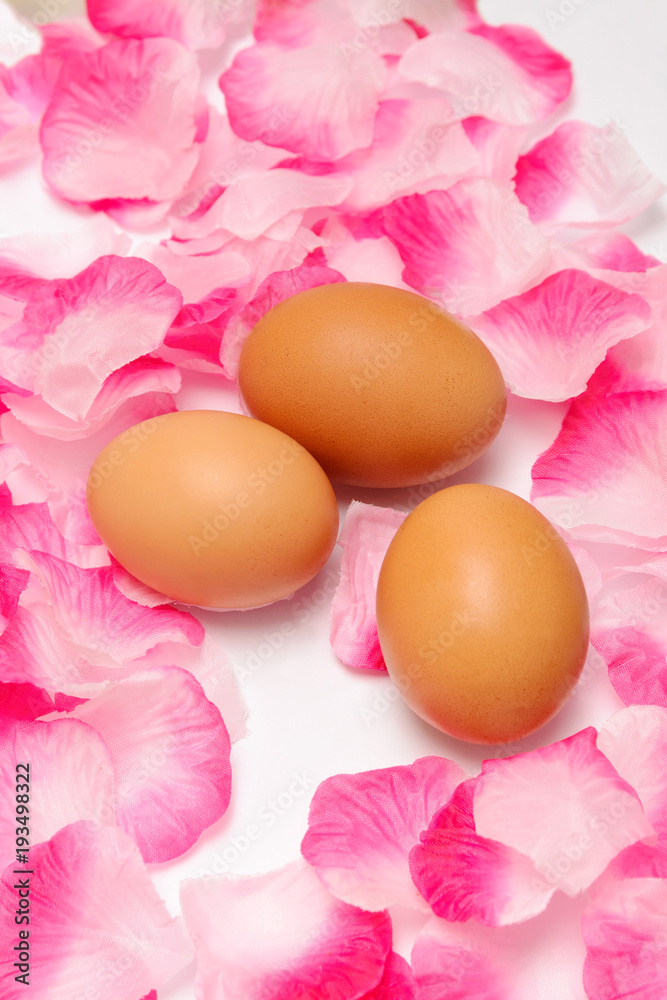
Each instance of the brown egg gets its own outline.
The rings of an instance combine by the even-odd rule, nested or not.
[[[306,290],[276,305],[255,326],[245,342],[240,359],[239,386],[248,412],[295,438],[309,450],[333,479],[354,485],[378,487],[407,486],[437,480],[468,465],[485,450],[497,434],[505,415],[506,395],[503,377],[491,353],[473,332],[425,298],[405,290],[371,283],[337,283]]]
[[[541,727],[564,703],[580,675],[587,652],[589,623],[586,593],[576,562],[558,532],[533,506],[510,492],[487,485],[468,484],[444,489],[419,504],[402,524],[389,547],[380,572],[377,593],[377,621],[380,644],[389,673],[409,705],[423,718],[451,736],[477,743],[496,744],[516,740]]]
[[[164,414],[132,427],[109,443],[94,462],[88,478],[87,503],[94,526],[113,555],[136,578],[174,600],[210,608],[240,609],[264,605],[289,595],[313,578],[326,562],[337,536],[338,514],[334,492],[322,469],[303,447],[283,433],[249,417],[220,411],[198,410]]]

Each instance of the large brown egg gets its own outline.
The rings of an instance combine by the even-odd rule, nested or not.
[[[240,357],[239,380],[241,394],[249,413],[291,435],[308,449],[333,479],[355,485],[377,487],[400,487],[438,480],[472,463],[494,439],[505,416],[506,394],[503,377],[491,353],[471,330],[420,295],[392,287],[368,283],[336,283],[306,290],[272,307],[250,332]]]
[[[287,596],[312,579],[325,563],[335,543],[338,525],[337,503],[331,486],[320,466],[304,448],[281,431],[248,417],[226,412],[199,410],[164,414],[132,427],[109,443],[94,462],[87,483],[88,510],[98,533],[116,559],[139,580],[174,600],[210,608],[239,609],[264,605]]]
[[[377,593],[377,621],[380,644],[389,673],[409,705],[423,718],[451,736],[477,743],[496,744],[516,740],[539,728],[564,704],[580,673],[587,653],[589,623],[586,593],[576,562],[557,531],[532,505],[511,493],[491,486],[472,484],[446,488],[419,504],[401,525],[389,547],[380,572]]]

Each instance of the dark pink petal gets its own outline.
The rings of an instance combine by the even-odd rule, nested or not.
[[[84,568],[108,564],[109,558],[107,551],[101,543],[89,546],[66,540],[58,530],[52,520],[46,503],[32,503],[12,505],[10,500],[7,504],[0,504],[0,519],[2,526],[0,533],[0,562],[7,563],[15,561],[14,553],[16,549],[33,550],[49,553],[59,558]]]
[[[667,758],[667,708],[652,705],[633,705],[615,713],[598,732],[597,746],[611,762],[621,777],[633,787],[641,800],[647,819],[660,834],[667,834],[667,770],[664,765]]]
[[[413,972],[417,982],[419,1000],[502,1000],[513,1000],[513,996],[509,991],[503,977],[489,957],[487,950],[452,933],[449,926],[442,920],[432,919],[418,936],[412,951],[411,961]]]
[[[230,288],[218,288],[211,292],[208,297],[199,302],[185,304],[174,321],[164,341],[166,347],[186,352],[194,358],[219,367],[221,341],[230,319],[238,309],[236,289]]]
[[[477,779],[459,785],[448,804],[437,813],[427,830],[420,835],[421,843],[413,847],[410,853],[410,871],[415,884],[436,915],[452,922],[466,921],[473,917],[480,923],[497,926],[528,919],[543,911],[555,889],[540,878],[530,859],[517,850],[477,833],[472,809]]]
[[[346,280],[344,275],[328,266],[323,251],[319,250],[306,256],[299,266],[270,274],[262,281],[254,295],[233,323],[223,341],[221,351],[221,363],[226,374],[231,378],[235,378],[238,371],[238,363],[243,344],[249,332],[264,314],[280,302],[291,296],[309,288]]]
[[[532,221],[557,226],[612,226],[628,220],[641,212],[663,193],[664,187],[641,162],[616,122],[600,128],[577,121],[569,121],[559,125],[552,134],[539,142],[518,160],[515,184],[518,197],[527,207]]]
[[[551,521],[570,532],[573,537],[629,544],[641,544],[647,548],[665,549],[667,542],[667,471],[664,465],[664,428],[667,417],[667,391],[610,393],[597,384],[572,402],[556,440],[537,460],[532,471],[533,485],[531,500]]]
[[[114,771],[117,823],[136,841],[145,862],[161,863],[179,856],[194,844],[203,830],[219,819],[227,809],[231,792],[230,743],[225,725],[218,709],[207,700],[200,685],[188,672],[177,667],[165,667],[137,673],[116,683],[72,711],[70,717],[82,720],[102,736],[109,750]]]
[[[660,261],[652,255],[643,253],[624,233],[608,230],[603,230],[587,236],[573,244],[570,248],[580,255],[588,268],[604,269],[625,272],[644,272],[660,265]]]
[[[623,848],[652,836],[654,830],[646,818],[637,794],[596,747],[596,731],[590,727],[566,739],[543,748],[509,758],[485,761],[474,799],[473,810],[476,831],[481,836],[495,839],[530,858],[544,881],[571,896],[586,890]]]
[[[341,577],[332,602],[330,640],[336,655],[347,665],[360,668],[386,670],[379,644],[375,614],[376,589],[380,568],[390,542],[406,516],[404,512],[352,501],[337,543],[344,549],[341,561]]]
[[[365,47],[352,58],[346,55],[340,43],[311,45],[294,50],[270,43],[261,43],[242,50],[220,80],[232,128],[241,138],[252,141],[258,139],[269,146],[279,146],[314,160],[335,160],[358,148],[369,146],[373,137],[373,123],[387,71],[382,58],[370,47]]]
[[[504,26],[499,28],[483,25],[469,32],[447,31],[431,34],[415,42],[400,59],[399,71],[403,76],[440,90],[453,105],[460,117],[474,115],[512,125],[525,125],[545,118],[569,95],[572,79],[569,61],[548,47],[531,29],[515,26]]]
[[[40,957],[30,964],[30,1000],[71,1000],[95,989],[117,1000],[135,1000],[152,989],[166,984],[191,961],[191,946],[178,919],[172,919],[153,886],[134,843],[122,830],[79,821],[61,830],[48,842],[31,849],[31,888],[30,940]],[[17,877],[9,867],[2,876],[0,980],[5,1000],[18,1000],[26,995],[26,987],[14,980],[13,958],[17,927],[14,921],[16,891],[12,887]]]
[[[224,42],[226,34],[225,12],[233,12],[243,4],[208,3],[204,0],[155,0],[150,5],[138,0],[88,0],[87,5],[89,18],[98,31],[117,35],[124,38],[145,38],[159,36],[173,38],[189,49],[217,48]]]
[[[33,721],[42,715],[48,714],[54,710],[54,704],[47,692],[30,683],[0,683],[0,717],[29,721]]]
[[[377,213],[380,229],[395,243],[406,266],[403,275],[406,282],[424,294],[440,297],[448,309],[460,315],[471,315],[484,311],[504,299],[519,293],[539,279],[549,261],[549,245],[538,229],[530,223],[525,210],[508,187],[486,179],[477,178],[461,181],[448,190],[412,195],[396,200]]]
[[[75,202],[93,202],[103,199],[148,199],[157,202],[172,198],[180,193],[192,173],[197,160],[195,112],[199,72],[195,57],[168,37],[141,40],[114,41],[91,53],[72,56],[64,65],[42,123],[40,136],[44,155],[43,171],[46,181],[60,196]]]
[[[587,950],[583,976],[584,987],[589,1000],[662,1000],[667,989],[667,954],[665,950],[665,927],[667,920],[667,878],[647,878],[619,880],[606,886],[583,915],[582,928]]]
[[[29,572],[11,565],[0,564],[0,633],[4,630],[16,612],[20,596],[27,585],[29,578]]]
[[[84,723],[69,718],[52,721],[3,721],[0,732],[0,859],[3,870],[16,856],[16,826],[17,764],[29,764],[29,839],[31,863],[35,845],[45,842],[64,827],[79,820],[89,820],[98,823],[114,825],[114,778],[110,755],[102,738]]]
[[[368,913],[336,900],[321,884],[314,871],[301,860],[259,876],[221,877],[184,881],[181,886],[182,913],[197,950],[197,988],[199,1000],[251,1000],[262,995],[275,1000],[292,1000],[296,995],[304,1000],[319,1000],[324,994],[331,1000],[355,1000],[380,984],[391,945],[391,922],[386,912]],[[263,947],[257,945],[257,927],[270,927],[270,936]]]
[[[323,883],[341,900],[367,909],[378,910],[398,902],[408,906],[423,906],[411,878],[408,862],[409,853],[436,812],[444,806],[465,774],[458,766],[444,757],[423,757],[408,766],[399,766],[347,775],[337,775],[322,781],[313,797],[309,814],[309,826],[301,846],[302,854],[315,869]]]
[[[401,956],[394,952],[389,953],[382,979],[376,987],[364,996],[361,1000],[417,1000],[417,984],[409,965]]]
[[[494,355],[512,392],[518,395],[555,401],[565,400],[584,391],[588,380],[613,345],[646,329],[651,323],[651,308],[640,295],[630,295],[593,278],[584,271],[571,269],[558,272],[523,294],[505,301],[479,316],[469,319],[470,325],[482,338]]]

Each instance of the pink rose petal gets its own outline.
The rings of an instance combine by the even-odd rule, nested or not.
[[[170,37],[190,49],[218,48],[226,38],[225,12],[232,12],[242,4],[208,3],[204,0],[154,0],[149,5],[137,0],[88,0],[87,7],[90,20],[98,31],[117,35],[124,38]]]
[[[537,460],[533,468],[532,501],[552,522],[568,530],[574,538],[636,544],[663,550],[667,545],[667,472],[664,467],[663,454],[664,425],[667,418],[667,391],[608,393],[607,383],[597,382],[572,402],[556,440]]]
[[[16,612],[20,596],[27,586],[29,578],[28,571],[4,564],[0,564],[0,633],[4,630]]]
[[[297,49],[289,49],[270,43],[261,43],[242,50],[220,80],[232,127],[239,136],[250,141],[258,139],[269,146],[279,146],[314,160],[335,160],[358,148],[370,146],[373,138],[373,126],[379,98],[386,79],[386,68],[382,59],[371,47],[365,47],[350,59],[340,43],[310,45]]]
[[[664,765],[667,758],[667,708],[652,705],[633,705],[615,713],[598,732],[597,746],[611,762],[621,777],[633,787],[641,800],[647,819],[660,834],[667,834],[667,771]]]
[[[54,704],[47,692],[30,683],[0,683],[0,718],[4,719],[8,718],[26,721],[33,721],[40,716],[48,714],[54,710]]]
[[[227,809],[231,792],[230,741],[220,712],[206,698],[200,685],[188,672],[177,667],[166,667],[137,673],[108,687],[99,695],[74,709],[69,716],[86,723],[102,736],[110,754],[115,776],[115,798],[118,824],[133,838],[146,862],[161,863],[179,856],[191,847],[205,829],[220,818]]]
[[[344,549],[341,561],[341,577],[332,602],[330,640],[335,653],[346,665],[367,669],[386,670],[379,644],[375,615],[375,603],[377,582],[381,565],[391,540],[406,516],[403,512],[352,501],[337,543]]]
[[[152,989],[166,984],[191,961],[192,950],[179,919],[172,919],[153,886],[134,843],[121,830],[80,821],[62,829],[49,842],[30,849],[31,875],[30,939],[40,955],[30,963],[30,1000],[71,1000],[95,989],[118,1000],[135,1000]],[[18,1000],[26,995],[26,985],[16,982],[13,947],[17,940],[17,927],[14,921],[16,890],[12,888],[17,877],[9,867],[2,876],[0,981],[4,1000]]]
[[[583,891],[599,876],[618,853],[629,845],[652,836],[653,829],[645,816],[637,794],[596,747],[596,731],[590,726],[571,737],[543,748],[502,760],[485,760],[473,804],[475,827],[480,836],[494,839],[528,856],[547,884],[556,886],[572,897]]]
[[[593,278],[583,271],[571,269],[558,272],[520,296],[505,300],[480,316],[468,318],[470,325],[492,351],[513,393],[528,397],[558,401],[567,399],[584,391],[587,381],[613,345],[646,329],[651,323],[651,310],[646,301],[638,295],[630,295]]]
[[[47,841],[62,828],[79,820],[89,820],[98,823],[114,825],[114,776],[109,752],[102,738],[84,723],[69,718],[52,721],[4,721],[0,728],[0,862],[3,869],[16,858],[17,841],[16,818],[17,775],[26,773],[16,770],[18,764],[27,764],[29,768],[28,842],[31,863],[36,845]]]
[[[364,995],[363,1000],[417,1000],[417,984],[409,965],[401,956],[394,952],[389,953],[382,979],[378,985],[368,993]]]
[[[10,497],[0,500],[0,509],[2,520],[2,532],[0,532],[0,563],[14,562],[15,549],[34,550],[46,552],[83,568],[108,564],[109,558],[106,548],[100,543],[96,545],[81,545],[64,538],[51,519],[47,503],[32,503],[12,505]]]
[[[650,174],[628,142],[619,125],[613,122],[601,129],[578,121],[568,121],[558,126],[552,134],[539,142],[517,161],[516,184],[517,196],[527,207],[532,221],[553,226],[612,226],[631,219],[653,203],[665,190],[665,186]]]
[[[504,978],[490,959],[487,950],[454,934],[445,922],[434,918],[424,928],[418,936],[412,951],[411,963],[418,986],[418,995],[421,1000],[479,1000],[513,1000]]]
[[[128,234],[119,232],[106,216],[97,214],[92,216],[71,233],[26,233],[0,240],[0,261],[5,265],[14,267],[46,279],[73,278],[100,257],[113,255],[124,256],[131,248],[132,242]]]
[[[436,915],[451,922],[466,921],[473,917],[480,923],[496,926],[514,923],[533,917],[545,909],[555,889],[542,880],[528,857],[512,847],[480,835],[476,830],[473,814],[473,801],[478,782],[473,779],[458,786],[448,804],[435,815],[426,831],[421,834],[421,843],[413,847],[410,853],[410,871],[415,884]]]
[[[143,40],[114,41],[91,53],[72,56],[63,67],[42,122],[40,137],[44,154],[43,170],[45,179],[58,195],[75,202],[93,202],[103,199],[147,199],[158,202],[178,196],[194,169],[197,160],[195,106],[200,73],[194,56],[170,38],[151,38]]]
[[[406,266],[403,275],[406,282],[423,293],[440,297],[448,309],[460,315],[471,315],[481,312],[538,281],[549,262],[549,247],[545,238],[530,222],[524,209],[508,187],[482,178],[461,181],[446,191],[433,191],[424,195],[417,194],[398,199],[377,212],[379,227],[396,245]]]
[[[423,903],[411,879],[408,861],[409,851],[419,840],[420,832],[427,827],[433,815],[447,803],[458,784],[465,779],[465,773],[453,762],[441,757],[423,757],[408,766],[391,767],[349,775],[335,775],[321,783],[312,799],[309,816],[309,827],[301,846],[303,856],[315,868],[320,879],[341,900],[368,909],[377,910],[397,903],[423,909]]]
[[[278,870],[256,876],[206,878],[182,882],[181,902],[184,918],[197,949],[197,989],[200,1000],[213,1000],[224,995],[227,1000],[249,1000],[262,995],[277,1000],[289,1000],[297,995],[304,1000],[316,1000],[325,995],[335,1000],[355,1000],[379,985],[391,947],[391,923],[386,912],[368,913],[336,900],[320,883],[314,871],[300,860]],[[257,928],[267,928],[259,946]]]

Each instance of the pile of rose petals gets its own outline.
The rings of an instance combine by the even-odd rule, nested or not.
[[[590,1000],[656,1000],[667,994],[667,344],[667,269],[615,228],[646,210],[665,189],[639,161],[617,122],[602,127],[562,119],[572,80],[569,62],[526,27],[487,25],[468,0],[88,0],[88,17],[26,26],[3,6],[6,65],[1,66],[0,161],[7,176],[38,162],[50,193],[80,213],[80,229],[70,235],[30,235],[0,240],[0,851],[3,855],[0,973],[3,999],[24,996],[14,968],[15,764],[31,761],[32,1000],[151,1000],[195,956],[198,1000],[396,1000],[520,1000],[521,947],[511,961],[510,925],[539,926],[539,914],[583,893],[584,987]],[[486,761],[476,777],[443,757],[325,780],[314,795],[300,860],[269,874],[187,880],[182,886],[182,917],[171,918],[145,866],[181,857],[227,809],[231,788],[230,743],[245,734],[244,709],[231,666],[194,617],[134,580],[106,551],[86,514],[85,483],[92,460],[108,441],[138,422],[173,410],[184,369],[213,373],[233,384],[245,335],[269,307],[304,288],[344,280],[368,280],[417,290],[470,323],[497,357],[511,393],[570,404],[558,437],[533,467],[533,501],[562,532],[582,568],[591,607],[593,648],[626,706],[597,731],[590,727],[548,747]],[[341,536],[341,580],[333,602],[331,640],[339,659],[353,667],[384,671],[374,616],[375,587],[383,554],[406,512],[353,502]],[[392,949],[391,907],[429,913],[408,962]]]

